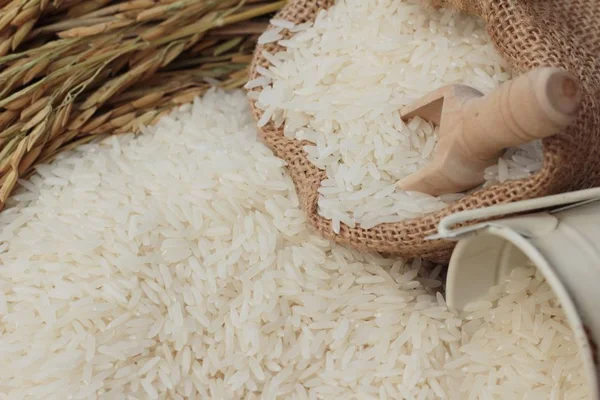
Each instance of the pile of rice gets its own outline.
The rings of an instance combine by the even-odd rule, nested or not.
[[[447,84],[460,83],[471,85],[485,94],[512,76],[491,43],[481,20],[445,9],[437,10],[424,8],[421,0],[339,0],[332,8],[319,14],[315,22],[296,26],[288,21],[274,20],[275,28],[265,32],[259,40],[261,44],[277,42],[284,50],[276,54],[262,53],[271,64],[268,69],[261,67],[256,68],[262,76],[249,82],[247,88],[255,89],[250,94],[264,112],[258,126],[272,120],[278,125],[285,123],[285,136],[307,140],[315,144],[304,148],[310,162],[327,172],[327,178],[321,182],[318,213],[331,221],[333,231],[339,234],[340,222],[352,227],[359,225],[367,229],[382,223],[398,222],[440,209],[462,197],[460,193],[434,197],[418,193],[408,193],[395,188],[396,181],[419,170],[429,162],[435,149],[438,131],[430,124],[417,117],[406,124],[400,118],[399,110],[424,95]],[[486,185],[525,177],[543,167],[542,144],[535,142],[511,150],[485,172]],[[291,38],[283,39],[288,29],[293,33]]]
[[[468,315],[462,317],[448,311],[441,293],[440,267],[355,252],[319,238],[307,225],[283,162],[256,140],[256,132],[244,93],[213,91],[176,111],[140,136],[123,136],[80,148],[37,170],[0,216],[0,399],[420,399],[579,399],[587,396],[578,353],[564,315],[546,283],[531,268],[517,268],[506,285],[494,289],[489,300],[472,305]]]

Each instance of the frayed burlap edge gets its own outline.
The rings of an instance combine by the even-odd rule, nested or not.
[[[260,129],[260,135],[277,156],[285,160],[297,190],[302,208],[312,226],[325,237],[361,250],[393,254],[408,258],[420,257],[435,262],[447,262],[454,246],[453,242],[440,240],[430,241],[424,238],[435,233],[441,218],[460,211],[522,200],[600,185],[600,115],[599,108],[600,68],[593,54],[600,42],[597,28],[589,14],[598,16],[599,7],[594,0],[569,2],[567,6],[560,0],[548,0],[541,2],[530,2],[510,0],[437,0],[424,2],[431,6],[451,6],[458,10],[477,14],[485,20],[492,41],[514,70],[521,72],[543,65],[561,67],[575,73],[581,81],[584,98],[581,115],[576,122],[564,132],[544,141],[544,168],[533,176],[480,190],[441,210],[418,218],[391,224],[382,224],[371,229],[353,228],[343,225],[338,235],[333,233],[330,221],[317,214],[318,189],[321,181],[327,175],[307,161],[303,148],[308,143],[284,138],[283,130],[270,123]],[[275,18],[291,21],[297,24],[314,20],[318,12],[331,6],[334,0],[292,0]],[[263,49],[273,53],[282,50],[276,44],[258,45],[255,53],[249,79],[257,78],[256,66],[269,66],[262,54]],[[252,110],[257,121],[263,113],[252,101]],[[590,24],[587,28],[581,24]]]

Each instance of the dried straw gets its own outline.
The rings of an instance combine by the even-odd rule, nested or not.
[[[266,28],[269,15],[281,8],[286,1],[260,0],[140,0],[119,1],[97,0],[78,1],[70,0],[0,0],[0,211],[20,178],[28,176],[36,163],[50,160],[60,152],[90,141],[99,135],[138,131],[140,126],[153,123],[175,106],[189,101],[215,83],[229,89],[239,87],[246,81],[247,69],[258,34]]]

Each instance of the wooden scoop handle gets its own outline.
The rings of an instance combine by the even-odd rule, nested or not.
[[[554,135],[571,123],[576,116],[581,100],[577,82],[574,76],[566,71],[558,68],[545,67],[533,70],[501,85],[488,95],[469,99],[464,103],[463,118],[464,123],[461,140],[471,152],[474,159],[483,160],[495,159],[503,149],[520,145],[538,139]]]
[[[574,120],[580,105],[580,92],[574,76],[563,70],[555,68],[540,68],[531,71],[499,86],[486,96],[465,85],[453,85],[442,88],[403,110],[404,118],[418,115],[440,123],[440,137],[431,162],[420,171],[400,180],[397,184],[402,190],[417,191],[435,195],[458,192],[473,188],[484,182],[484,169],[495,164],[505,148],[519,145],[556,134]]]

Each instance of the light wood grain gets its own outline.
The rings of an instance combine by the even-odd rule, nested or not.
[[[408,119],[419,116],[440,126],[440,137],[431,163],[419,172],[399,181],[398,186],[403,189],[436,195],[461,192],[475,187],[484,182],[484,169],[497,162],[504,149],[557,134],[575,119],[581,103],[579,87],[573,75],[561,69],[545,67],[533,70],[501,85],[486,96],[471,87],[463,85],[451,85],[440,88],[402,110],[402,119]]]

